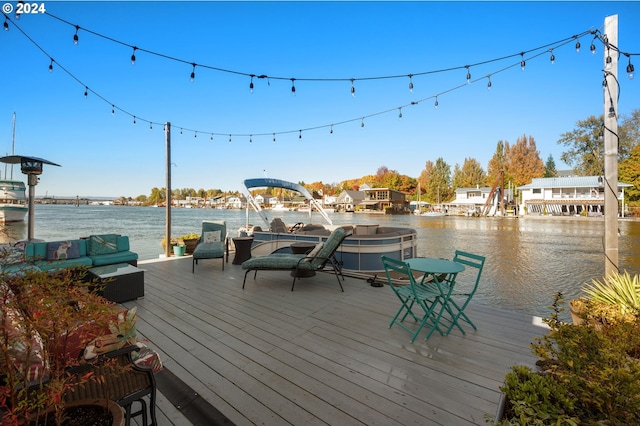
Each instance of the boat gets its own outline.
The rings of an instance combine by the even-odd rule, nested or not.
[[[277,203],[270,209],[273,211],[289,211],[290,209],[283,204],[281,203]]]
[[[299,184],[272,178],[244,179],[242,191],[247,200],[246,223],[239,231],[239,236],[253,236],[252,256],[266,255],[276,252],[291,252],[290,244],[303,242],[316,244],[325,241],[334,229],[341,225],[335,225],[319,201],[315,199],[304,187]],[[383,277],[384,269],[381,259],[382,255],[404,260],[417,256],[418,235],[416,230],[410,227],[368,225],[346,225],[353,233],[350,237],[346,238],[335,254],[344,274],[365,278],[372,278],[375,282],[375,276]],[[259,188],[280,188],[295,191],[305,197],[310,208],[307,223],[284,224],[281,218],[268,219],[267,212],[272,213],[261,208],[260,204],[253,197],[250,191]],[[249,217],[251,208],[258,214],[265,226],[249,225]],[[313,223],[314,215],[322,217],[324,223]]]
[[[28,207],[26,197],[26,187],[23,181],[13,180],[13,165],[11,165],[10,179],[7,179],[7,171],[5,167],[5,179],[0,181],[0,222],[23,222],[28,211]],[[14,112],[13,117],[12,151],[13,156],[15,138],[16,115]]]
[[[440,203],[440,193],[439,188],[438,186],[437,193],[437,203],[433,208],[432,210],[423,212],[422,211],[421,216],[426,217],[441,217],[446,215],[446,213]]]

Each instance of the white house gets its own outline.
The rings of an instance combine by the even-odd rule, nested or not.
[[[605,183],[602,176],[583,176],[575,177],[534,178],[530,184],[518,187],[521,196],[520,215],[539,215],[543,214],[556,215],[577,215],[602,216],[604,212],[604,201]],[[634,186],[629,184],[618,182],[618,200],[622,200],[624,209],[624,188]]]

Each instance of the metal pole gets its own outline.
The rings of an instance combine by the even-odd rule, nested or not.
[[[171,126],[170,122],[165,122],[165,129],[166,153],[166,204],[165,233],[165,256],[168,258],[172,249],[171,238]]]
[[[28,205],[29,203],[28,212],[28,241],[32,241],[34,238],[34,217],[35,191],[35,187],[38,181],[38,175],[34,174],[28,174],[29,198]]]
[[[604,31],[606,39],[606,45],[604,51],[605,70],[604,105],[604,185],[605,257],[605,276],[607,277],[614,273],[618,272],[618,165],[617,161],[618,153],[618,125],[617,121],[618,111],[618,51],[608,47],[610,45],[618,47],[618,15],[613,15],[605,18]]]

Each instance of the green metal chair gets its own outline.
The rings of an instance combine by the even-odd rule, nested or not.
[[[475,325],[464,312],[465,309],[477,290],[485,261],[485,257],[467,252],[456,250],[453,261],[465,265],[465,270],[471,275],[467,281],[464,273],[458,275],[455,285],[452,291],[446,308],[451,317],[451,322],[446,332],[448,335],[455,325],[464,335],[465,333],[459,321],[467,322],[474,330],[478,330]]]
[[[387,279],[390,286],[402,304],[389,325],[389,329],[395,324],[399,326],[412,334],[410,342],[413,342],[425,326],[429,328],[426,339],[430,338],[434,331],[438,331],[441,335],[445,334],[440,327],[439,323],[446,308],[452,287],[446,280],[439,280],[436,276],[431,280],[417,283],[412,271],[407,263],[384,256],[381,257]],[[418,323],[418,327],[415,331],[403,323],[408,315]],[[413,309],[416,304],[423,310],[423,315],[416,314]],[[398,285],[397,282],[406,280],[407,285]]]

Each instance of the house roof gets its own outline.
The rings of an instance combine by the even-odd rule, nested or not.
[[[575,176],[573,177],[564,177],[542,178],[534,178],[531,183],[518,187],[518,189],[541,188],[575,188],[586,187],[588,188],[601,186],[602,184],[599,180],[602,176]],[[634,185],[618,182],[618,187],[630,187]]]

